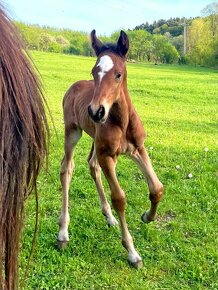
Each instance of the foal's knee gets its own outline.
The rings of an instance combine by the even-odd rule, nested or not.
[[[162,183],[160,182],[159,184],[154,186],[154,187],[150,193],[149,195],[150,201],[154,204],[160,203],[159,202],[161,199],[163,195],[164,188]]]
[[[96,178],[100,175],[100,171],[101,171],[100,167],[97,163],[92,161],[92,159],[88,161],[89,165],[90,173],[93,179],[96,180]]]
[[[74,162],[71,160],[68,161],[64,158],[61,164],[60,177],[60,181],[61,179],[62,186],[69,182],[71,179],[74,168]]]
[[[113,194],[112,192],[111,197],[111,198],[114,209],[118,212],[124,212],[125,210],[126,204],[126,200],[125,193],[122,191],[118,192],[120,193]]]

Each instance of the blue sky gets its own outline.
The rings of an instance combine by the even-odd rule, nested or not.
[[[200,16],[202,8],[214,1],[204,0],[168,0],[164,1],[156,0],[151,1],[143,0],[86,0],[3,0],[13,19],[33,24],[47,25],[60,28],[69,28],[75,30],[89,32],[95,28],[98,34],[102,34],[109,35],[113,32],[122,29],[132,29],[136,26],[146,22],[146,21],[151,22],[162,18],[167,19],[171,17],[191,17]]]

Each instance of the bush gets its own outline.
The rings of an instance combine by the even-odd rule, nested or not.
[[[59,53],[63,50],[62,49],[61,45],[56,42],[53,42],[49,44],[48,51],[50,52]]]

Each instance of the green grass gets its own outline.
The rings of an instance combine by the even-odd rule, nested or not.
[[[218,227],[217,204],[218,173],[217,166],[217,130],[216,115],[217,109],[218,73],[214,70],[184,66],[177,66],[137,64],[128,64],[128,85],[132,100],[144,124],[147,134],[146,146],[149,152],[156,172],[165,186],[165,195],[159,207],[157,221],[148,225],[140,221],[141,214],[149,207],[148,188],[141,174],[133,163],[124,156],[119,159],[117,173],[119,180],[127,195],[127,205],[126,216],[130,231],[134,239],[136,247],[145,262],[142,270],[135,270],[128,265],[126,253],[120,242],[120,229],[108,228],[101,213],[97,194],[94,184],[89,174],[87,159],[91,144],[91,140],[85,133],[78,145],[75,158],[76,168],[70,190],[70,212],[71,222],[69,227],[70,241],[65,251],[59,251],[56,246],[58,230],[57,222],[61,206],[61,191],[59,179],[60,162],[63,156],[63,128],[62,99],[65,92],[75,80],[91,78],[90,71],[95,62],[95,58],[89,58],[34,52],[33,57],[43,78],[47,99],[55,123],[56,133],[51,124],[51,136],[48,173],[42,172],[38,180],[39,200],[39,225],[37,241],[25,289],[174,289],[218,289],[218,274],[217,231]],[[21,277],[25,269],[30,249],[34,226],[35,210],[34,196],[30,196],[27,202],[24,233],[20,259]],[[108,187],[104,181],[106,191],[109,197]],[[189,173],[194,176],[190,179],[186,178]],[[180,170],[176,170],[176,165],[180,165]],[[208,153],[203,150],[209,148]]]

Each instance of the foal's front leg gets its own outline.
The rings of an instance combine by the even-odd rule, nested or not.
[[[109,184],[111,192],[111,197],[113,206],[118,214],[121,226],[122,234],[122,244],[126,249],[128,253],[128,260],[134,267],[138,268],[142,267],[142,260],[138,253],[137,252],[134,247],[133,240],[129,232],[128,227],[126,221],[125,214],[126,200],[125,193],[120,186],[116,176],[115,167],[116,159],[110,156],[106,156],[102,154],[98,154],[98,160],[101,167]]]
[[[130,156],[132,159],[138,166],[141,170],[147,180],[149,188],[149,193],[150,191],[149,197],[151,202],[151,206],[149,211],[144,213],[142,216],[142,220],[147,223],[148,223],[154,220],[156,215],[158,204],[162,197],[163,193],[163,186],[161,182],[159,180],[155,172],[154,171],[153,167],[147,152],[145,148],[141,147],[131,154]]]
[[[61,213],[59,219],[58,247],[62,248],[66,246],[66,245],[69,240],[68,227],[70,220],[68,207],[69,199],[69,189],[72,176],[74,168],[74,160],[72,159],[75,147],[82,134],[81,129],[77,128],[72,130],[70,126],[70,129],[66,128],[65,129],[65,143],[64,147],[65,153],[61,166],[60,178],[62,187],[62,206]]]

